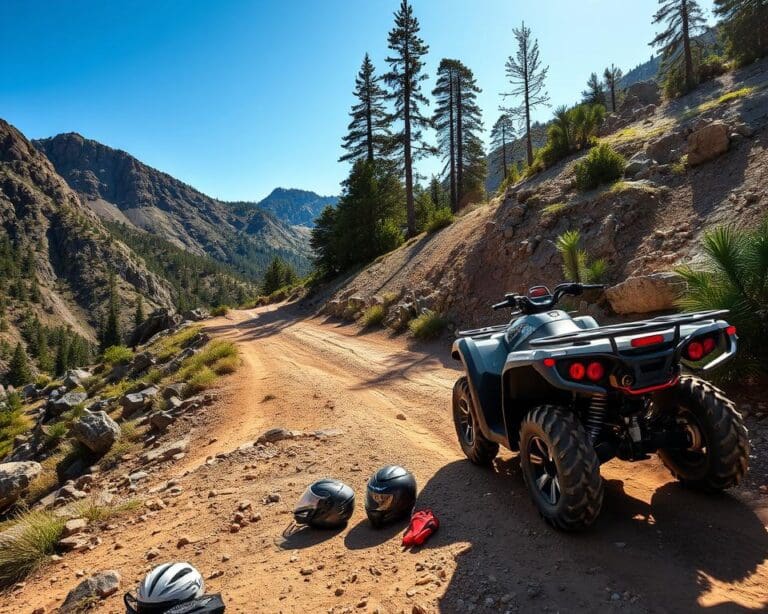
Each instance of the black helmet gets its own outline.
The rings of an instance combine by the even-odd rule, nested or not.
[[[353,490],[341,481],[333,479],[322,479],[310,485],[301,497],[294,510],[294,517],[297,524],[307,525],[317,528],[337,528],[345,526],[354,511],[355,496]]]
[[[414,508],[416,499],[416,482],[414,476],[401,466],[391,465],[379,469],[370,479],[367,486],[367,493],[365,507],[369,520],[374,527],[380,527],[387,523],[409,516]]]

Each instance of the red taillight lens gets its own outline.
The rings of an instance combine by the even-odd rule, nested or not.
[[[545,358],[543,361],[544,366],[549,367],[554,367],[556,363],[555,359],[551,358]]]
[[[728,326],[726,330],[726,331],[729,336],[733,336],[737,334],[737,330],[736,326]]]
[[[713,337],[706,337],[702,343],[703,347],[704,355],[709,355],[716,347],[716,343]]]
[[[581,362],[575,362],[570,365],[569,370],[569,375],[571,379],[576,380],[581,380],[585,377],[586,371],[585,367]]]
[[[588,365],[586,373],[588,378],[592,381],[596,382],[602,379],[605,373],[604,367],[601,363],[597,362],[593,362]]]
[[[634,347],[647,347],[647,346],[659,344],[664,342],[664,335],[653,335],[649,336],[636,338],[631,340],[631,346]]]
[[[704,355],[704,349],[703,344],[697,341],[692,341],[687,347],[686,352],[689,359],[693,361],[698,361],[702,359]]]

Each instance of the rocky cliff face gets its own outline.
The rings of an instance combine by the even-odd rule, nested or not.
[[[265,198],[257,203],[256,206],[271,213],[279,219],[288,224],[309,227],[313,227],[315,221],[325,207],[329,205],[336,205],[339,197],[331,196],[321,196],[313,192],[296,189],[276,188]]]
[[[49,160],[41,153],[16,129],[0,119],[0,233],[5,234],[16,248],[32,255],[30,275],[35,277],[40,285],[42,298],[38,306],[29,306],[30,310],[40,309],[42,317],[69,324],[92,338],[92,332],[84,322],[95,325],[100,315],[99,307],[106,297],[110,272],[117,274],[120,295],[127,298],[126,308],[138,293],[154,305],[171,306],[171,291],[167,283],[148,271],[139,257],[123,244],[112,237],[97,218],[56,172]],[[23,315],[24,305],[16,305],[16,311]]]
[[[221,262],[240,265],[255,276],[274,254],[281,255],[302,269],[307,267],[306,233],[296,231],[260,208],[235,209],[200,192],[167,174],[150,167],[123,151],[113,149],[75,133],[68,133],[35,142],[35,146],[47,156],[58,172],[81,197],[86,204],[103,219],[129,224],[170,241],[197,254],[206,254]],[[247,267],[249,258],[256,261],[255,267]]]

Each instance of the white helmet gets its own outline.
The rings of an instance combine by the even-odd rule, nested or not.
[[[170,606],[195,599],[203,595],[204,591],[204,582],[202,576],[191,564],[183,562],[165,563],[155,568],[147,574],[139,586],[137,593],[138,606],[166,604]]]

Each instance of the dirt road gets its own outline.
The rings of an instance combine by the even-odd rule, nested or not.
[[[184,557],[203,570],[210,590],[223,592],[231,612],[593,612],[687,612],[702,608],[719,612],[765,611],[768,606],[768,509],[739,495],[710,498],[680,489],[656,461],[633,465],[613,461],[602,468],[608,486],[602,516],[591,533],[575,536],[556,533],[542,523],[525,493],[516,458],[504,453],[492,471],[477,468],[461,457],[450,417],[450,389],[458,373],[444,343],[407,350],[405,341],[303,316],[284,306],[234,313],[208,324],[211,333],[237,342],[244,366],[226,382],[227,394],[192,435],[193,444],[186,459],[152,476],[153,486],[175,476],[184,492],[144,522],[132,519],[105,536],[105,544],[54,571],[59,580],[49,586],[45,576],[36,576],[3,612],[27,611],[32,605],[56,605],[76,582],[72,570],[119,569],[129,587],[152,565],[144,559],[149,548],[159,548],[162,560]],[[293,504],[309,482],[324,476],[339,477],[362,494],[367,478],[378,466],[400,463],[414,471],[420,488],[418,507],[433,507],[443,525],[423,549],[405,553],[399,545],[403,525],[376,532],[366,523],[361,496],[350,527],[340,532],[305,531],[283,537]],[[341,434],[322,439],[307,437],[278,443],[266,453],[239,447],[276,425],[296,430],[339,429]],[[251,500],[257,518],[236,533],[230,533],[230,521],[243,499]],[[118,598],[111,598],[104,611],[120,612]],[[268,495],[279,495],[280,502],[264,504]],[[192,544],[176,548],[182,535]]]

